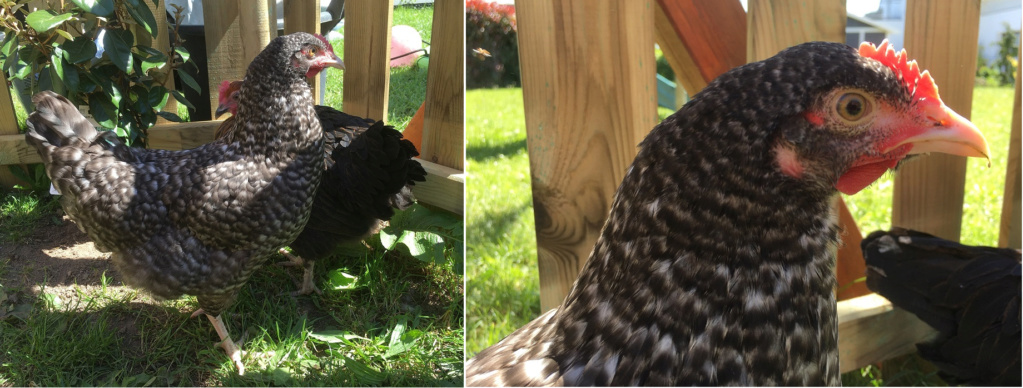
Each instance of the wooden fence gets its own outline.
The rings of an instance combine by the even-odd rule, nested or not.
[[[751,0],[746,13],[738,1],[654,0],[614,0],[595,2],[564,0],[518,0],[516,4],[524,101],[536,223],[542,312],[557,306],[566,295],[593,246],[608,213],[614,192],[636,152],[636,145],[656,123],[656,91],[652,46],[659,44],[685,90],[692,96],[720,74],[745,62],[764,59],[791,45],[814,40],[845,42],[845,0],[802,2],[786,0]],[[922,0],[907,1],[905,47],[940,84],[943,99],[952,109],[969,116],[976,56],[961,53],[976,53],[980,1],[952,0],[938,4]],[[913,344],[933,334],[932,330],[911,314],[893,308],[886,299],[870,293],[862,283],[839,293],[840,348],[843,372],[915,350]],[[957,240],[962,216],[965,157],[933,155],[901,168],[895,183],[893,223]],[[1017,78],[1010,154],[1008,164],[1001,228],[1001,244],[1020,248],[1020,90]],[[863,238],[844,203],[837,204],[846,233],[844,247],[839,253],[839,284],[846,284],[865,274],[860,242]]]
[[[464,18],[463,3],[459,0],[436,0],[432,36],[431,65],[428,70],[423,131],[420,160],[428,174],[427,181],[416,185],[414,192],[419,202],[459,214],[463,213],[464,184],[463,161],[464,106],[463,63],[464,22],[452,22]],[[347,68],[344,73],[343,110],[354,115],[386,121],[389,78],[390,31],[393,0],[347,0],[344,56]],[[203,0],[209,79],[208,89],[216,90],[221,80],[242,80],[248,64],[277,33],[276,17],[272,17],[272,1],[232,0]],[[41,161],[36,151],[25,143],[23,135],[19,134],[8,88],[0,89],[0,184],[10,186],[17,181],[9,173],[5,165],[37,163]],[[209,121],[182,123],[160,122],[149,129],[149,145],[153,148],[174,150],[191,148],[213,140],[213,133],[222,121]],[[284,33],[300,31],[319,33],[319,0],[284,0]],[[150,5],[157,16],[160,31],[167,31],[163,0],[156,5]],[[169,47],[168,34],[162,32],[152,46],[164,52]],[[211,93],[210,107],[218,105],[216,93]],[[177,106],[172,102],[165,109],[173,112]],[[311,83],[315,88],[320,86],[317,80]]]

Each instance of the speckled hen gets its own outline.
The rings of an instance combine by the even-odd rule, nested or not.
[[[236,130],[232,142],[215,142],[182,152],[128,148],[109,131],[96,131],[68,100],[51,92],[38,93],[33,99],[37,109],[28,119],[27,141],[39,151],[65,211],[94,242],[99,250],[112,252],[112,261],[130,285],[148,290],[159,298],[177,298],[183,294],[196,295],[201,309],[213,323],[222,340],[221,344],[242,374],[241,355],[219,315],[234,302],[240,287],[270,255],[296,238],[307,221],[322,170],[322,135],[305,77],[340,63],[323,38],[303,32],[275,38],[250,64],[245,77],[251,81],[240,91]]]
[[[416,182],[425,182],[426,172],[418,161],[412,159],[419,153],[411,142],[402,138],[402,133],[380,122],[347,114],[330,107],[317,105],[315,110],[325,134],[324,171],[321,185],[316,192],[310,220],[293,243],[289,244],[292,253],[282,248],[280,252],[292,261],[283,263],[303,267],[303,281],[294,295],[322,292],[313,284],[314,261],[328,257],[342,244],[358,241],[378,232],[387,225],[396,210],[406,209],[415,202],[412,189]],[[220,104],[216,110],[217,117],[226,112],[237,113],[239,91],[243,81],[222,81],[219,93]],[[233,115],[218,128],[215,137],[219,139],[228,137],[235,124]]]
[[[943,105],[930,75],[883,43],[879,48],[866,43],[857,50],[843,44],[816,42],[793,46],[764,61],[744,65],[726,72],[655,128],[640,145],[639,152],[616,193],[608,219],[582,271],[563,303],[475,356],[466,366],[467,386],[608,385],[839,385],[834,249],[840,238],[832,205],[839,192],[856,193],[911,154],[939,152],[970,156],[987,156],[987,144],[975,126]]]

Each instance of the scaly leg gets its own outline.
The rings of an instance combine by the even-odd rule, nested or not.
[[[290,260],[286,262],[279,262],[275,264],[283,266],[304,266],[304,260],[299,256],[292,254],[284,248],[280,248],[279,253]]]
[[[242,353],[239,349],[244,338],[237,343],[232,340],[225,325],[220,315],[215,317],[209,314],[205,314],[204,310],[200,308],[191,314],[190,318],[195,318],[201,314],[205,315],[211,322],[221,340],[219,344],[225,351],[229,357],[235,364],[238,370],[240,376],[244,374],[244,366],[241,360]]]
[[[307,262],[307,265],[303,266],[304,268],[303,277],[303,281],[301,285],[299,290],[292,292],[292,296],[305,295],[315,292],[320,295],[322,295],[322,291],[315,286],[313,279],[313,270],[314,262]]]

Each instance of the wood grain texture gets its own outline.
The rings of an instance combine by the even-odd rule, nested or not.
[[[464,169],[464,84],[465,52],[464,46],[465,36],[465,19],[464,0],[436,0],[434,7],[431,54],[427,80],[427,88],[425,102],[421,154],[422,159],[460,170]]]
[[[345,39],[344,56],[346,68],[343,80],[343,110],[348,114],[387,122],[387,116],[390,72],[389,71],[393,0],[349,0],[346,2],[344,31]]]
[[[855,282],[866,275],[866,268],[861,246],[863,236],[857,225],[855,220],[841,196],[838,199],[839,223],[842,228],[842,244],[838,249],[836,271],[838,288],[837,293],[837,300],[845,300],[866,295],[872,293],[863,281]]]
[[[690,95],[695,94],[718,76],[729,70],[746,62],[746,53],[747,27],[746,14],[740,2],[735,0],[717,1],[707,1],[685,0],[681,1],[657,0],[659,6],[655,10],[655,21],[656,39],[676,74],[680,74],[684,86]]]
[[[523,0],[516,3],[524,103],[537,235],[542,310],[547,310],[561,302],[588,256],[607,217],[613,194],[637,151],[637,145],[656,123],[656,95],[653,28],[655,3],[651,0],[641,2],[621,0],[599,2]]]
[[[157,37],[153,38],[152,47],[162,52],[167,53],[170,47],[170,35],[168,28],[168,21],[166,17],[156,17],[156,26],[158,33]],[[150,9],[154,16],[163,15],[166,13],[165,0],[159,0],[156,5],[151,2],[144,2]],[[178,101],[172,97],[169,97],[167,102],[161,110],[162,111],[177,114]],[[174,73],[170,72],[164,85],[169,90],[174,90]],[[171,122],[159,116],[156,122],[159,124]]]
[[[1021,226],[1021,182],[1021,140],[1021,102],[1021,86],[1019,74],[1017,74],[1015,86],[1014,108],[1012,117],[1010,142],[1007,163],[1007,167],[1000,226],[999,247],[1009,247],[1021,250],[1021,237],[1023,233]]]
[[[35,156],[36,162],[42,161],[34,149],[24,144],[24,135],[20,135],[10,90],[7,86],[7,80],[5,72],[0,71],[0,80],[4,87],[0,87],[0,139],[14,137],[20,139],[23,144],[11,143],[0,140],[0,176],[0,187],[10,188],[16,185],[25,183],[15,177],[6,165],[13,164],[35,163],[23,160],[30,155],[24,155],[29,152]]]
[[[316,34],[320,34],[320,4],[319,0],[285,0],[283,4],[284,22],[284,34],[290,34],[296,32],[306,32]],[[307,79],[314,99],[314,104],[320,104],[320,97],[319,88],[321,75],[317,75]]]
[[[243,79],[249,63],[270,41],[270,23],[267,3],[263,1],[227,0],[203,0],[203,4],[208,65],[209,83],[210,90],[217,90],[221,81]],[[211,113],[218,106],[217,93],[210,93],[210,101]]]
[[[932,338],[938,333],[911,313],[896,308],[886,299],[875,293],[860,297],[838,302],[839,338],[840,370],[844,373],[896,356],[917,351],[915,344]]]
[[[917,60],[921,69],[929,70],[940,90],[940,97],[947,106],[966,118],[970,117],[976,60],[980,6],[980,0],[951,0],[938,3],[920,0],[908,0],[906,11],[905,46],[910,58]],[[928,156],[921,156],[901,167],[895,178],[892,217],[892,225],[923,231],[950,240],[959,241],[961,226],[966,168],[966,157],[934,153]]]
[[[427,173],[426,182],[420,182],[415,185],[413,192],[418,202],[428,204],[464,216],[464,192],[465,172],[419,159]]]
[[[783,49],[801,43],[813,41],[845,42],[846,13],[844,0],[803,1],[789,0],[770,1],[764,0],[751,0],[748,4],[747,54],[746,58],[748,62],[759,61],[773,56]]]

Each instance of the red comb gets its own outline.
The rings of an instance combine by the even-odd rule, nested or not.
[[[885,38],[878,47],[868,42],[862,42],[858,50],[861,56],[877,60],[892,70],[914,97],[918,99],[932,98],[940,103],[937,87],[928,71],[921,72],[915,60],[909,61],[907,54],[904,49],[897,53]]]
[[[329,42],[326,38],[321,35],[317,34],[314,34],[318,39],[322,41],[328,50],[332,53],[334,52],[332,45]]]

